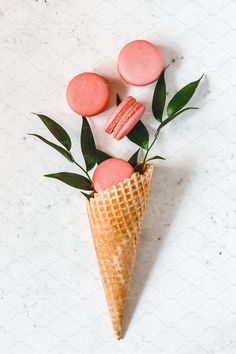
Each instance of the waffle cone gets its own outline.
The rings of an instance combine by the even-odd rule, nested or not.
[[[99,267],[113,328],[117,339],[121,338],[123,320],[128,296],[137,248],[138,243],[140,236],[143,219],[151,183],[153,169],[152,165],[146,164],[144,174],[134,173],[131,178],[127,179],[113,187],[97,193],[87,203],[87,207],[91,229]]]

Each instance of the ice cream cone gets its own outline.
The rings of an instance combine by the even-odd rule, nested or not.
[[[101,276],[113,327],[117,339],[120,339],[122,334],[122,327],[127,299],[130,286],[134,263],[146,205],[150,188],[153,170],[153,165],[147,163],[144,174],[134,173],[131,178],[127,179],[113,187],[97,193],[87,203],[87,208],[95,247]]]

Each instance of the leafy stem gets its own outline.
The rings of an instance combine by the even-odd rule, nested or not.
[[[158,128],[155,134],[155,136],[152,142],[149,146],[147,150],[146,151],[143,161],[144,164],[147,160],[148,156],[148,155],[152,147],[156,141],[158,137],[160,130],[159,128]]]
[[[91,178],[87,171],[79,164],[74,160],[74,157],[72,162],[76,164],[86,175],[91,182],[92,182]]]
[[[86,118],[83,116],[83,122],[81,136],[81,146],[82,150],[85,160],[86,165],[86,169],[76,162],[70,150],[72,145],[71,140],[67,132],[56,122],[52,119],[44,115],[40,114],[34,114],[39,117],[44,124],[52,134],[63,146],[58,145],[52,142],[37,134],[28,134],[36,137],[59,152],[62,155],[67,158],[70,162],[75,164],[83,171],[86,176],[79,175],[70,173],[60,173],[48,175],[46,176],[49,177],[59,179],[68,184],[77,188],[82,187],[89,188],[89,190],[93,190],[92,181],[89,175],[88,171],[93,168],[95,164],[97,159],[95,154],[96,150],[94,141],[91,130]]]
[[[147,146],[143,162],[144,163],[147,161],[148,155],[150,151],[157,139],[162,128],[174,119],[179,115],[184,112],[191,109],[198,109],[194,107],[190,107],[184,108],[190,100],[194,94],[198,86],[204,75],[203,75],[197,80],[190,83],[185,86],[175,94],[170,101],[167,106],[167,118],[164,120],[162,120],[163,112],[165,107],[166,99],[165,68],[156,84],[154,92],[152,104],[152,111],[154,116],[156,120],[160,122],[160,124],[157,129],[153,140],[151,144]],[[142,147],[136,140],[135,142],[136,144]]]

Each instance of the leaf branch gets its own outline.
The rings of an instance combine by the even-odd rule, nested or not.
[[[188,110],[199,109],[195,107],[190,107],[184,108],[190,100],[194,94],[198,86],[204,75],[204,74],[197,80],[192,82],[188,84],[178,91],[170,101],[167,106],[167,118],[164,120],[162,120],[163,113],[165,105],[166,97],[166,91],[165,76],[164,76],[166,68],[162,73],[156,85],[153,96],[152,107],[153,114],[156,120],[157,120],[161,123],[157,129],[153,140],[151,144],[147,147],[143,162],[144,164],[148,159],[148,154],[158,138],[161,129],[169,123],[178,116]]]

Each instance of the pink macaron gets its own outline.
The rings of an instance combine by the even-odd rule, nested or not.
[[[145,109],[142,103],[138,103],[133,97],[129,96],[123,100],[116,109],[111,116],[107,121],[103,130],[108,133],[113,135],[116,140],[120,140],[128,134],[134,127],[138,122],[143,114]]]
[[[66,94],[68,103],[72,110],[77,113],[83,116],[94,116],[99,113],[103,111],[106,107],[108,103],[110,94],[108,86],[104,78],[97,74],[89,72],[85,72],[76,76],[70,81],[68,85]]]
[[[162,71],[164,66],[163,61],[158,48],[151,43],[145,40],[136,40],[129,43],[123,47],[119,55],[118,60],[118,70],[123,80],[127,83],[131,85],[138,86],[143,86],[157,80]]]
[[[104,161],[100,164],[97,167],[94,172],[93,177],[93,184],[94,188],[98,193],[100,190],[104,190],[113,186],[123,181],[127,178],[130,178],[131,176],[134,172],[134,170],[131,164],[130,164],[125,160],[117,158],[111,158]]]

